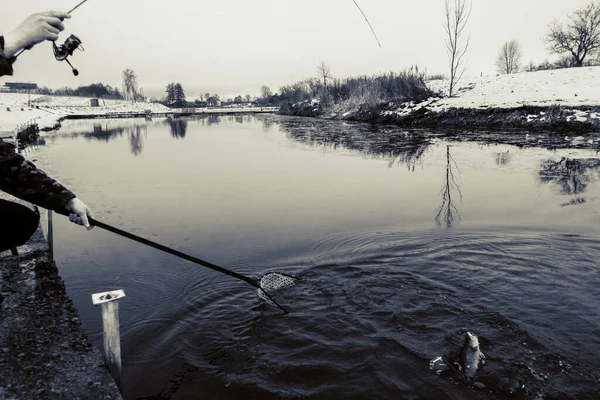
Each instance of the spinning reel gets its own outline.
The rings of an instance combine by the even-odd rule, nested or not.
[[[71,35],[65,42],[65,43],[59,46],[56,45],[56,42],[53,42],[53,52],[55,57],[57,61],[66,61],[72,69],[72,71],[75,76],[79,76],[79,71],[75,69],[68,59],[68,57],[73,55],[74,51],[78,49],[84,51],[81,40],[77,37],[75,35]],[[23,49],[14,56],[15,61],[25,50],[30,50],[33,46],[28,47]]]
[[[85,50],[80,39],[74,35],[70,35],[70,37],[66,40],[64,44],[57,46],[55,41],[53,44],[53,49],[54,55],[57,61],[66,61],[72,69],[73,74],[78,77],[79,71],[75,69],[68,59],[69,56],[72,56],[75,50],[79,49],[83,52]]]

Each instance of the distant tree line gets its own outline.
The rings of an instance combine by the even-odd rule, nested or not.
[[[136,73],[130,69],[125,69],[122,74],[122,91],[115,87],[101,83],[96,83],[89,85],[80,86],[76,88],[64,87],[59,89],[53,90],[45,86],[38,89],[38,93],[45,95],[80,96],[81,97],[92,97],[108,99],[117,99],[121,100],[125,99],[133,101],[146,101],[143,88],[139,87]]]
[[[65,87],[53,90],[45,86],[38,89],[39,94],[49,95],[70,96],[92,97],[110,99],[124,99],[123,95],[119,89],[102,83],[96,83],[86,86],[80,86],[76,88]]]
[[[397,102],[426,99],[432,94],[425,84],[425,74],[415,66],[400,72],[392,72],[371,76],[364,76],[345,78],[334,78],[329,67],[322,63],[317,68],[318,78],[311,78],[289,85],[280,88],[279,93],[273,94],[265,86],[261,97],[257,100],[257,104],[264,106],[268,105],[284,107],[300,102],[317,98],[325,105],[332,106],[343,104],[350,107],[363,105],[369,107],[377,106],[383,103],[393,101]]]

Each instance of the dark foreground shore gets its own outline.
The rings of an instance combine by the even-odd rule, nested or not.
[[[40,227],[28,244],[19,248],[20,256],[11,256],[9,252],[0,253],[0,372],[0,399],[10,400],[53,399],[122,399],[119,391],[103,362],[100,354],[86,336],[77,311],[72,302],[67,296],[65,285],[54,262],[48,259],[48,247]]]

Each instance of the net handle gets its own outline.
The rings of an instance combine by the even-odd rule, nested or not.
[[[89,221],[92,226],[96,226],[116,234],[130,239],[157,249],[192,262],[222,273],[246,282],[260,289],[262,289],[258,281],[254,279],[216,265],[211,263],[173,249],[135,235],[89,217]]]
[[[88,217],[90,224],[116,234],[127,238],[173,255],[203,266],[213,270],[230,276],[239,280],[245,281],[263,292],[269,300],[270,302],[283,311],[284,315],[289,312],[273,299],[269,293],[260,285],[260,281],[224,268],[198,258],[173,249],[133,234],[97,220],[92,217]],[[66,212],[61,212],[61,214],[68,216]],[[261,279],[268,275],[270,273],[263,275]]]
[[[105,223],[98,221],[90,216],[89,218],[90,224],[146,245],[203,266],[230,276],[248,283],[262,291],[273,305],[279,308],[283,312],[283,316],[289,313],[287,309],[280,305],[260,284],[260,280],[256,280],[251,278],[200,259],[146,239],[122,230]],[[268,275],[270,274],[265,274],[261,279]]]

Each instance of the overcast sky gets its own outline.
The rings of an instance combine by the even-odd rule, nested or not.
[[[168,82],[181,82],[190,101],[203,92],[219,93],[223,96],[238,94],[257,94],[264,83],[275,91],[281,86],[316,75],[316,66],[322,60],[329,64],[335,78],[400,70],[415,64],[431,73],[446,73],[447,63],[442,22],[444,15],[444,0],[358,0],[378,35],[383,47],[379,48],[362,16],[351,0],[169,0],[90,0],[73,13],[60,40],[61,44],[71,32],[80,37],[87,51],[77,52],[71,60],[81,75],[75,79],[66,63],[54,61],[50,43],[45,43],[24,54],[15,66],[15,77],[0,77],[0,83],[6,81],[29,81],[54,88],[100,82],[121,87],[121,71],[127,67],[136,71],[140,84],[149,95],[162,96]],[[468,55],[468,75],[495,74],[494,61],[500,46],[509,39],[519,39],[525,54],[524,61],[540,62],[549,57],[542,39],[552,19],[563,20],[576,9],[588,4],[591,0],[472,0],[472,12],[466,32],[471,35],[471,46]],[[50,9],[69,11],[80,0],[3,0],[0,15],[0,35],[12,29],[29,14]]]

